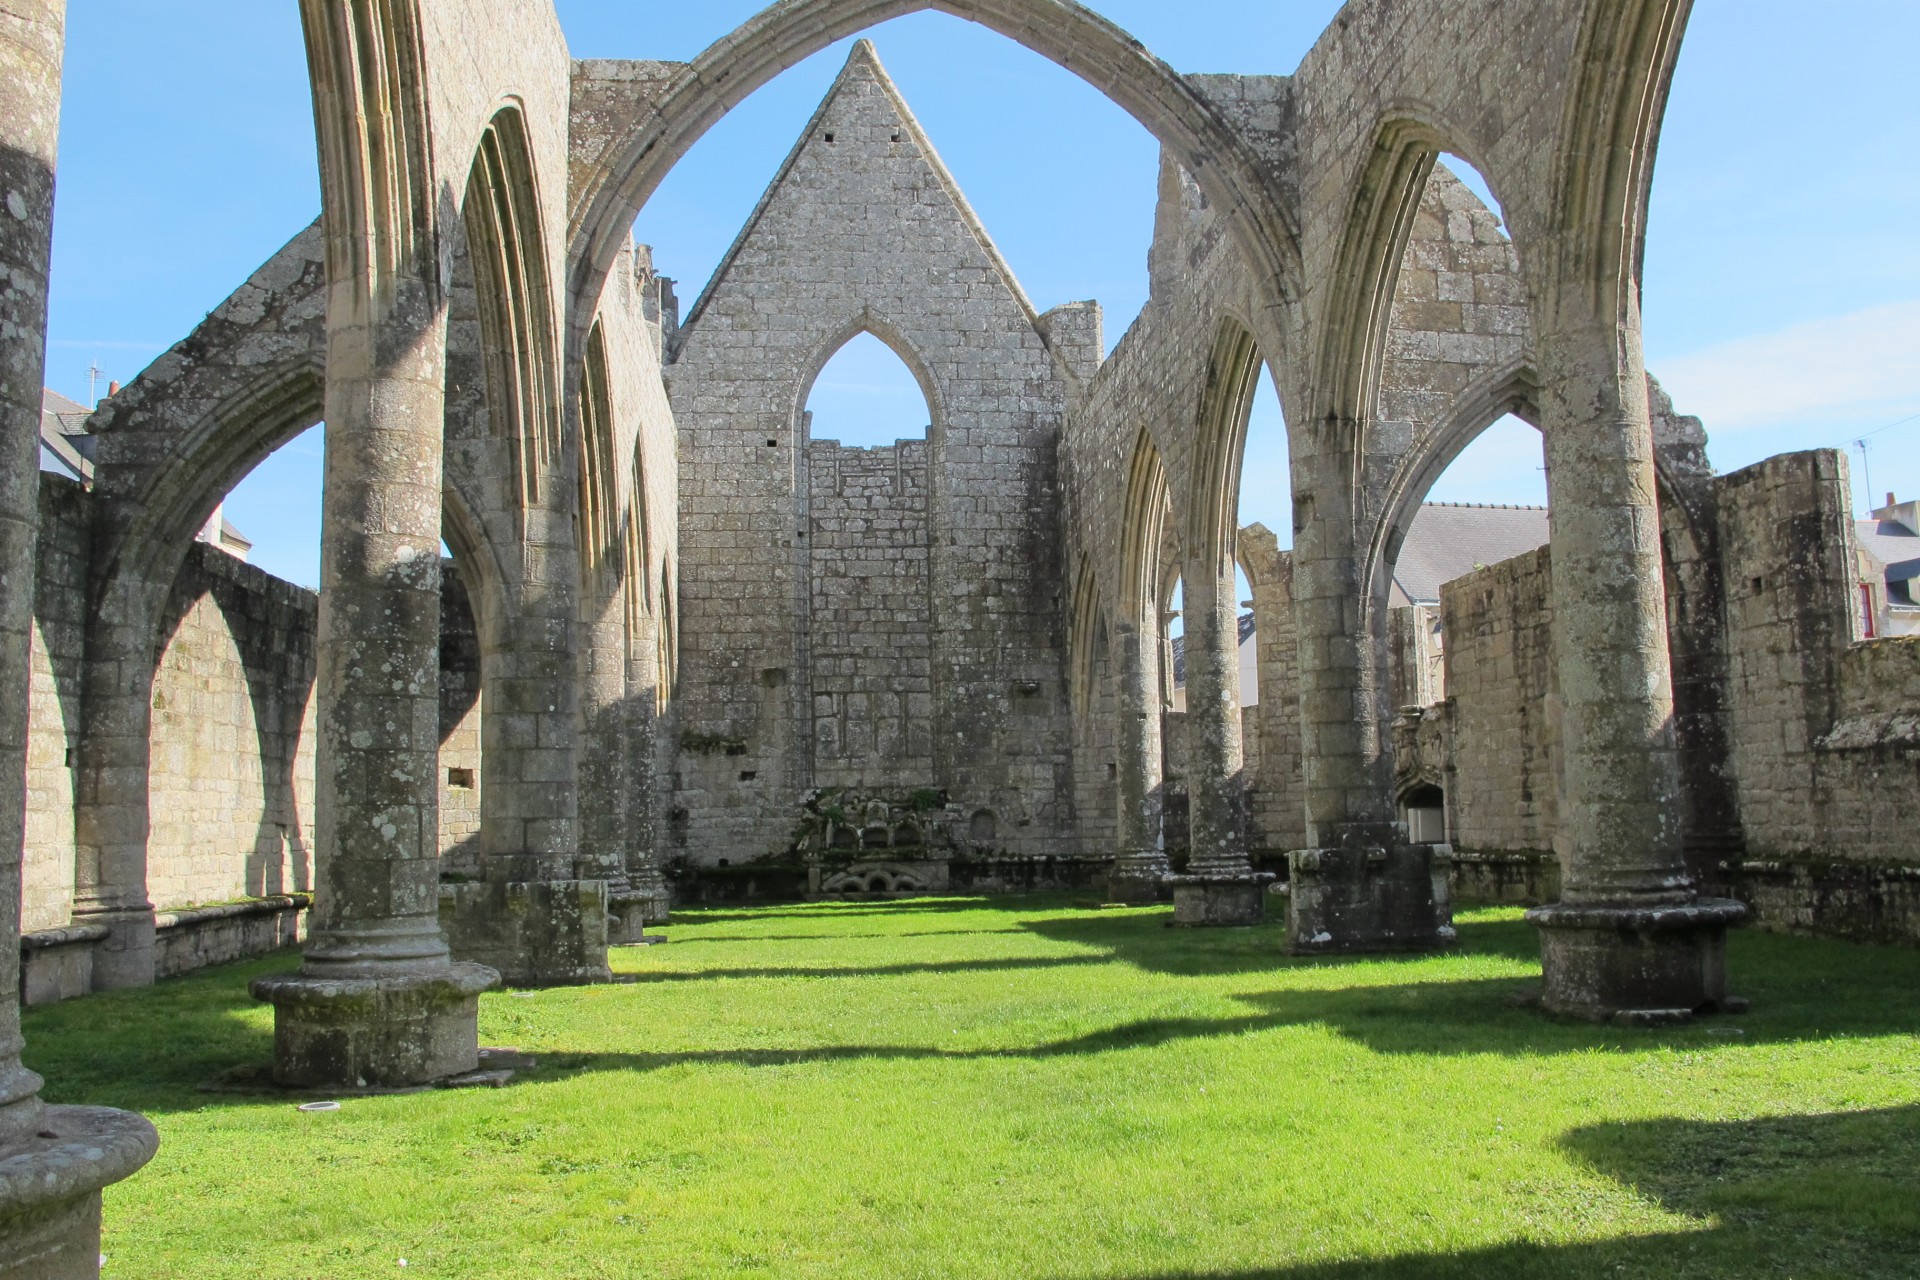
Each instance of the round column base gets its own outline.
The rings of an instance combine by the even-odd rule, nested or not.
[[[44,1108],[37,1131],[0,1149],[0,1280],[96,1280],[100,1273],[101,1190],[132,1175],[153,1157],[160,1141],[154,1127],[141,1115],[107,1108],[52,1106]]]
[[[1659,907],[1554,904],[1528,911],[1526,919],[1540,930],[1544,978],[1541,1008],[1551,1014],[1597,1022],[1654,1025],[1683,1021],[1698,1013],[1736,1012],[1746,1006],[1728,996],[1725,963],[1725,933],[1748,914],[1744,904],[1732,900],[1700,899],[1690,903]]]
[[[1268,888],[1276,879],[1275,874],[1247,872],[1218,875],[1186,875],[1166,877],[1163,882],[1172,889],[1174,908],[1173,924],[1178,927],[1248,927],[1264,922]]]
[[[426,974],[373,978],[326,978],[299,974],[256,979],[250,987],[253,996],[275,1007],[275,1056],[273,1076],[278,1085],[296,1088],[387,1088],[419,1085],[478,1069],[477,1003],[480,994],[501,984],[498,971],[479,964],[457,962],[446,969]]]

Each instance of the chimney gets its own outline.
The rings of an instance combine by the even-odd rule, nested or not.
[[[1897,505],[1897,500],[1895,492],[1889,491],[1886,496],[1886,506],[1890,508]]]
[[[110,381],[108,389],[108,399],[115,396],[121,391],[121,384],[116,381]],[[1889,495],[1889,505],[1891,505],[1891,495]]]

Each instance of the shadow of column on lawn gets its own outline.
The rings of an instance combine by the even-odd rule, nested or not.
[[[1517,1242],[1475,1250],[1238,1271],[1179,1271],[1130,1276],[1114,1280],[1654,1280],[1764,1276],[1844,1276],[1852,1280],[1889,1280],[1916,1275],[1920,1235],[1920,1105],[1892,1109],[1716,1122],[1669,1119],[1590,1126],[1568,1132],[1561,1143],[1572,1154],[1673,1212],[1699,1220],[1699,1229],[1568,1244]]]

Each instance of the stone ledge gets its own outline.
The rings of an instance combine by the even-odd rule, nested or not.
[[[312,897],[309,893],[265,897],[241,902],[157,912],[155,916],[155,931],[162,932],[218,921],[275,915],[288,910],[306,910],[312,906]]]
[[[66,927],[33,931],[21,934],[20,943],[23,951],[41,951],[81,944],[92,945],[109,937],[110,931],[105,925],[71,925]]]

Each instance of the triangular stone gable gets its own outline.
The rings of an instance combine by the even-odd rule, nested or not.
[[[901,252],[915,248],[896,239],[908,226],[901,213],[910,202],[923,232],[925,218],[943,205],[1031,321],[1038,318],[1032,303],[880,61],[873,43],[860,39],[836,81],[761,198],[686,321],[686,329],[695,328],[711,300],[725,290],[743,256],[753,256],[756,245],[778,220],[782,237],[792,234],[789,219],[773,217],[783,204],[842,218],[845,225],[832,228],[843,252]],[[846,192],[893,192],[892,200],[821,199],[834,186]],[[916,201],[902,200],[906,193],[922,193]]]

